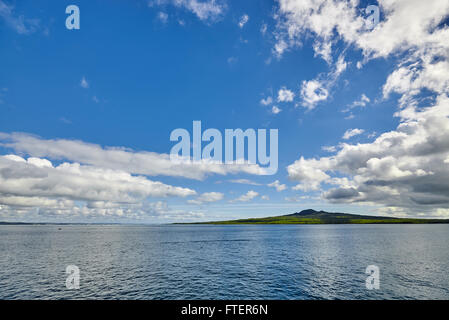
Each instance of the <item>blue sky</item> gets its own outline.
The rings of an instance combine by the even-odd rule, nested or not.
[[[14,221],[91,221],[160,222],[222,219],[286,214],[308,208],[359,213],[405,216],[444,216],[448,214],[446,184],[435,177],[447,175],[446,148],[432,141],[439,138],[436,132],[404,131],[402,127],[431,122],[431,111],[440,115],[442,133],[449,129],[446,122],[448,79],[446,44],[448,3],[440,0],[437,9],[427,14],[416,13],[419,2],[320,1],[322,11],[304,1],[202,1],[198,0],[120,1],[22,1],[0,0],[0,153],[1,157],[0,219]],[[204,129],[262,128],[279,130],[279,168],[276,174],[267,176],[242,172],[218,174],[206,168],[204,176],[192,177],[189,167],[183,172],[166,171],[146,157],[150,151],[158,158],[169,153],[174,144],[169,138],[173,129],[184,128],[191,132],[193,120],[201,120]],[[362,26],[367,17],[363,10],[369,3],[380,7],[380,23],[373,31]],[[67,30],[65,9],[70,3],[80,7],[80,30]],[[417,158],[412,154],[423,142],[442,149],[426,151]],[[110,159],[109,148],[121,148],[123,158]],[[418,189],[424,184],[444,191],[434,193]],[[390,141],[392,134],[406,139],[396,145]],[[152,189],[156,181],[161,183],[163,191]],[[404,12],[417,15],[414,19],[404,19]],[[138,166],[130,158],[145,157]],[[413,30],[415,36],[408,36],[400,29]],[[433,22],[436,32],[427,31]]]

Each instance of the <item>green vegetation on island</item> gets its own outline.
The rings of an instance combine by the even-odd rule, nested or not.
[[[196,224],[236,225],[239,224],[426,224],[449,223],[449,220],[435,219],[400,218],[360,215],[341,213],[331,213],[323,211],[316,211],[312,209],[308,209],[300,212],[287,215],[262,218],[255,218],[225,221],[200,222]]]

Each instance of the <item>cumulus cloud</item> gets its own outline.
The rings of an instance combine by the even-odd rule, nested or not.
[[[267,185],[270,187],[274,187],[278,192],[284,191],[283,190],[287,189],[287,186],[285,184],[281,184],[279,180],[277,180]]]
[[[70,214],[79,212],[81,206],[77,203],[82,202],[87,210],[84,214],[92,213],[106,215],[123,215],[127,209],[142,207],[148,198],[175,197],[185,197],[195,195],[195,191],[189,188],[177,187],[150,180],[145,177],[132,175],[124,171],[100,168],[96,167],[64,162],[56,166],[47,159],[31,157],[26,159],[16,155],[0,156],[0,205],[7,207],[10,212],[14,208],[20,211],[29,211],[35,209],[51,212],[55,214]]]
[[[321,74],[315,79],[308,81],[303,81],[300,94],[303,101],[302,105],[310,110],[316,107],[318,103],[325,101],[329,98],[329,92],[335,84],[339,77],[347,68],[348,63],[345,60],[344,56],[340,55],[336,63],[334,64],[332,69],[326,74]]]
[[[24,200],[20,199],[20,205],[0,205],[0,216],[4,219],[15,221],[22,221],[24,220],[41,222],[44,221],[85,221],[103,221],[107,222],[114,221],[129,221],[148,220],[164,222],[177,221],[189,221],[201,219],[205,217],[204,212],[198,211],[171,209],[165,201],[145,202],[134,204],[120,204],[102,201],[85,203],[75,203],[74,201],[62,200],[54,201],[35,199],[29,198],[29,205],[23,206]]]
[[[233,200],[229,201],[230,202],[248,202],[252,200],[258,196],[259,196],[259,193],[255,191],[251,190],[245,194]]]
[[[319,56],[323,58],[328,64],[332,64],[332,43],[330,42],[324,42],[316,41],[313,46],[313,48],[315,52],[315,56]]]
[[[325,88],[323,83],[319,81],[315,80],[311,80],[309,81],[303,81],[301,89],[301,97],[303,101],[303,105],[309,109],[313,109],[316,105],[318,103],[327,99],[329,94],[327,89]]]
[[[397,215],[416,214],[447,215],[449,203],[448,166],[448,138],[449,122],[448,118],[449,70],[449,28],[446,20],[449,15],[449,1],[430,0],[425,2],[418,0],[379,0],[382,21],[372,30],[367,29],[359,0],[319,0],[309,1],[279,0],[275,50],[279,46],[278,55],[301,44],[309,35],[315,39],[314,52],[330,63],[333,55],[332,44],[341,41],[349,48],[360,51],[364,59],[356,64],[358,69],[372,59],[387,58],[396,63],[396,67],[387,78],[382,90],[384,99],[390,99],[393,93],[399,94],[397,117],[400,123],[395,130],[381,134],[371,143],[353,145],[344,143],[334,156],[311,159],[301,158],[288,167],[289,178],[300,182],[295,188],[299,190],[321,189],[323,184],[338,186],[323,193],[324,198],[334,202],[354,202],[383,204],[385,213]],[[307,85],[303,83],[303,96],[312,98],[305,100],[306,106],[313,107],[314,102],[326,99],[328,95],[314,95],[313,91],[327,86],[315,83],[306,94]],[[369,100],[363,96],[350,107],[363,107]],[[337,67],[335,73],[342,69]]]
[[[270,105],[273,101],[272,97],[269,97],[261,99],[260,103],[265,106],[266,106]]]
[[[209,193],[204,193],[195,199],[186,201],[191,204],[196,204],[200,205],[201,204],[215,202],[223,199],[224,198],[224,194],[219,192],[207,192]]]
[[[244,14],[240,19],[238,24],[240,28],[243,28],[245,25],[249,20],[249,16],[246,14]]]
[[[390,74],[383,88],[383,94],[384,98],[388,98],[393,93],[398,93],[402,95],[401,101],[400,102],[402,107],[413,102],[412,98],[420,93],[424,89],[425,89],[435,92],[449,92],[449,60],[449,46],[444,60],[430,62],[431,56],[424,56],[422,62],[416,62],[409,64],[405,64]]]
[[[322,166],[326,167],[325,164],[327,158],[323,158],[319,160],[313,159],[305,159],[302,157],[291,165],[287,167],[288,175],[291,180],[302,182],[293,187],[293,190],[298,190],[307,191],[318,190],[322,182],[330,180],[330,176],[325,173]]]
[[[380,9],[382,13],[382,20],[372,31],[366,28],[366,17],[362,15],[363,11],[358,0],[321,0],[309,1],[279,0],[277,16],[278,21],[276,33],[277,42],[274,49],[278,55],[293,47],[299,46],[306,37],[313,36],[315,40],[315,53],[330,62],[332,54],[332,42],[341,41],[362,52],[364,59],[363,63],[375,58],[387,58],[393,55],[399,58],[401,53],[406,53],[398,68],[391,74],[384,87],[384,97],[388,97],[391,92],[397,92],[402,94],[401,106],[415,102],[409,99],[423,88],[427,88],[439,92],[446,92],[449,84],[448,63],[449,41],[449,29],[443,22],[449,13],[449,1],[432,0],[425,2],[418,0],[379,0]],[[327,99],[327,94],[313,95],[315,89],[322,87],[315,83],[310,83],[308,91],[304,91],[306,106],[313,107],[314,102]],[[340,64],[335,70],[341,70],[344,64]],[[358,68],[362,67],[362,63],[358,63]],[[307,87],[305,82],[303,88]]]
[[[206,160],[188,162],[182,161],[171,161],[170,155],[143,151],[137,152],[121,147],[114,147],[104,148],[98,145],[75,140],[57,139],[51,140],[47,140],[27,134],[21,133],[0,133],[0,146],[12,149],[16,152],[27,154],[34,157],[47,158],[58,160],[64,160],[115,170],[120,170],[136,174],[154,176],[162,175],[165,176],[182,177],[200,180],[204,179],[208,174],[216,174],[223,175],[241,173],[245,173],[258,175],[262,175],[266,173],[265,169],[257,165],[253,164],[236,163],[232,164],[224,164]]]
[[[358,0],[346,0],[342,1],[332,0],[301,1],[289,0],[279,0],[278,17],[278,42],[288,47],[295,46],[302,43],[302,39],[309,35],[313,35],[317,42],[315,48],[329,47],[328,43],[339,39],[361,50],[366,60],[381,57],[387,57],[394,53],[403,52],[408,52],[407,60],[421,60],[425,57],[433,56],[438,52],[447,54],[449,32],[448,28],[440,25],[449,12],[449,1],[432,0],[425,2],[418,0],[380,0],[379,4],[383,19],[372,31],[365,28],[365,17],[361,15],[360,4]]]
[[[349,105],[348,105],[347,109],[344,109],[343,112],[348,112],[352,110],[350,109],[359,108],[357,107],[363,108],[371,101],[365,94],[362,94],[360,98]]]
[[[142,176],[134,176],[124,171],[114,170],[65,162],[55,167],[50,160],[31,157],[27,159],[14,155],[6,156],[0,156],[0,191],[1,195],[59,197],[63,197],[73,200],[100,201],[135,202],[147,197],[187,196],[196,194],[193,190],[166,185],[160,182],[152,181]]]
[[[440,95],[434,105],[419,109],[415,106],[410,106],[397,112],[396,116],[400,118],[400,123],[395,130],[381,134],[374,142],[354,145],[348,144],[342,144],[341,149],[333,156],[316,159],[299,159],[287,168],[290,179],[302,182],[298,185],[297,190],[305,190],[309,186],[318,191],[323,183],[338,186],[323,193],[324,198],[333,202],[358,202],[382,204],[390,208],[406,208],[409,213],[434,213],[439,208],[449,208],[449,168],[447,160],[449,155],[449,98],[445,95]]]
[[[343,139],[347,140],[353,137],[361,134],[365,132],[364,131],[363,129],[359,129],[355,128],[357,129],[350,129],[345,132],[343,136]]]
[[[278,99],[277,97],[278,102],[292,102],[294,98],[295,94],[290,90],[283,87],[278,92]]]
[[[365,26],[365,17],[361,13],[358,0],[319,0],[311,1],[279,0],[278,17],[278,31],[282,36],[278,37],[278,42],[282,41],[290,46],[301,44],[304,37],[312,34],[316,40],[326,44],[338,37],[349,44],[353,44],[362,49],[365,56],[370,58],[385,57],[396,51],[404,51],[412,48],[419,49],[428,46],[440,45],[447,46],[441,42],[447,35],[447,29],[435,29],[444,18],[449,9],[448,1],[432,0],[425,2],[418,0],[380,0],[379,4],[384,18],[374,30],[368,30]]]
[[[220,19],[224,14],[227,7],[226,2],[219,0],[203,0],[205,1],[197,0],[152,0],[147,3],[149,7],[159,6],[163,6],[172,5],[178,8],[182,8],[191,12],[197,16],[201,21],[208,22],[214,22]]]
[[[274,53],[278,58],[282,56],[283,53],[287,50],[289,46],[286,41],[285,41],[282,39],[277,42],[276,43],[274,49],[273,48]]]
[[[337,151],[337,147],[335,146],[324,146],[321,148],[323,151],[330,152],[335,152]]]
[[[361,98],[359,100],[355,101],[350,105],[353,107],[365,107],[368,102],[369,104],[370,100],[365,94],[362,94]]]
[[[278,114],[283,110],[281,109],[280,108],[276,106],[272,106],[271,112],[273,113],[271,114]]]

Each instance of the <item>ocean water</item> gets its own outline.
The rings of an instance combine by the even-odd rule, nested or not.
[[[148,226],[123,226],[46,225],[42,226],[0,226],[0,299],[449,299],[449,225],[277,225],[224,226],[192,225]],[[377,265],[380,271],[380,289],[367,291],[365,284],[367,265]],[[80,270],[80,288],[72,291],[66,288],[66,269],[67,265],[76,265]]]

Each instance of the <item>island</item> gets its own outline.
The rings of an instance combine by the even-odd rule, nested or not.
[[[361,215],[342,213],[333,213],[322,211],[318,211],[310,209],[286,215],[262,218],[254,218],[234,220],[224,221],[199,222],[193,223],[181,223],[184,224],[203,224],[226,225],[253,224],[436,224],[449,223],[449,219],[430,219],[402,218],[375,216]]]

